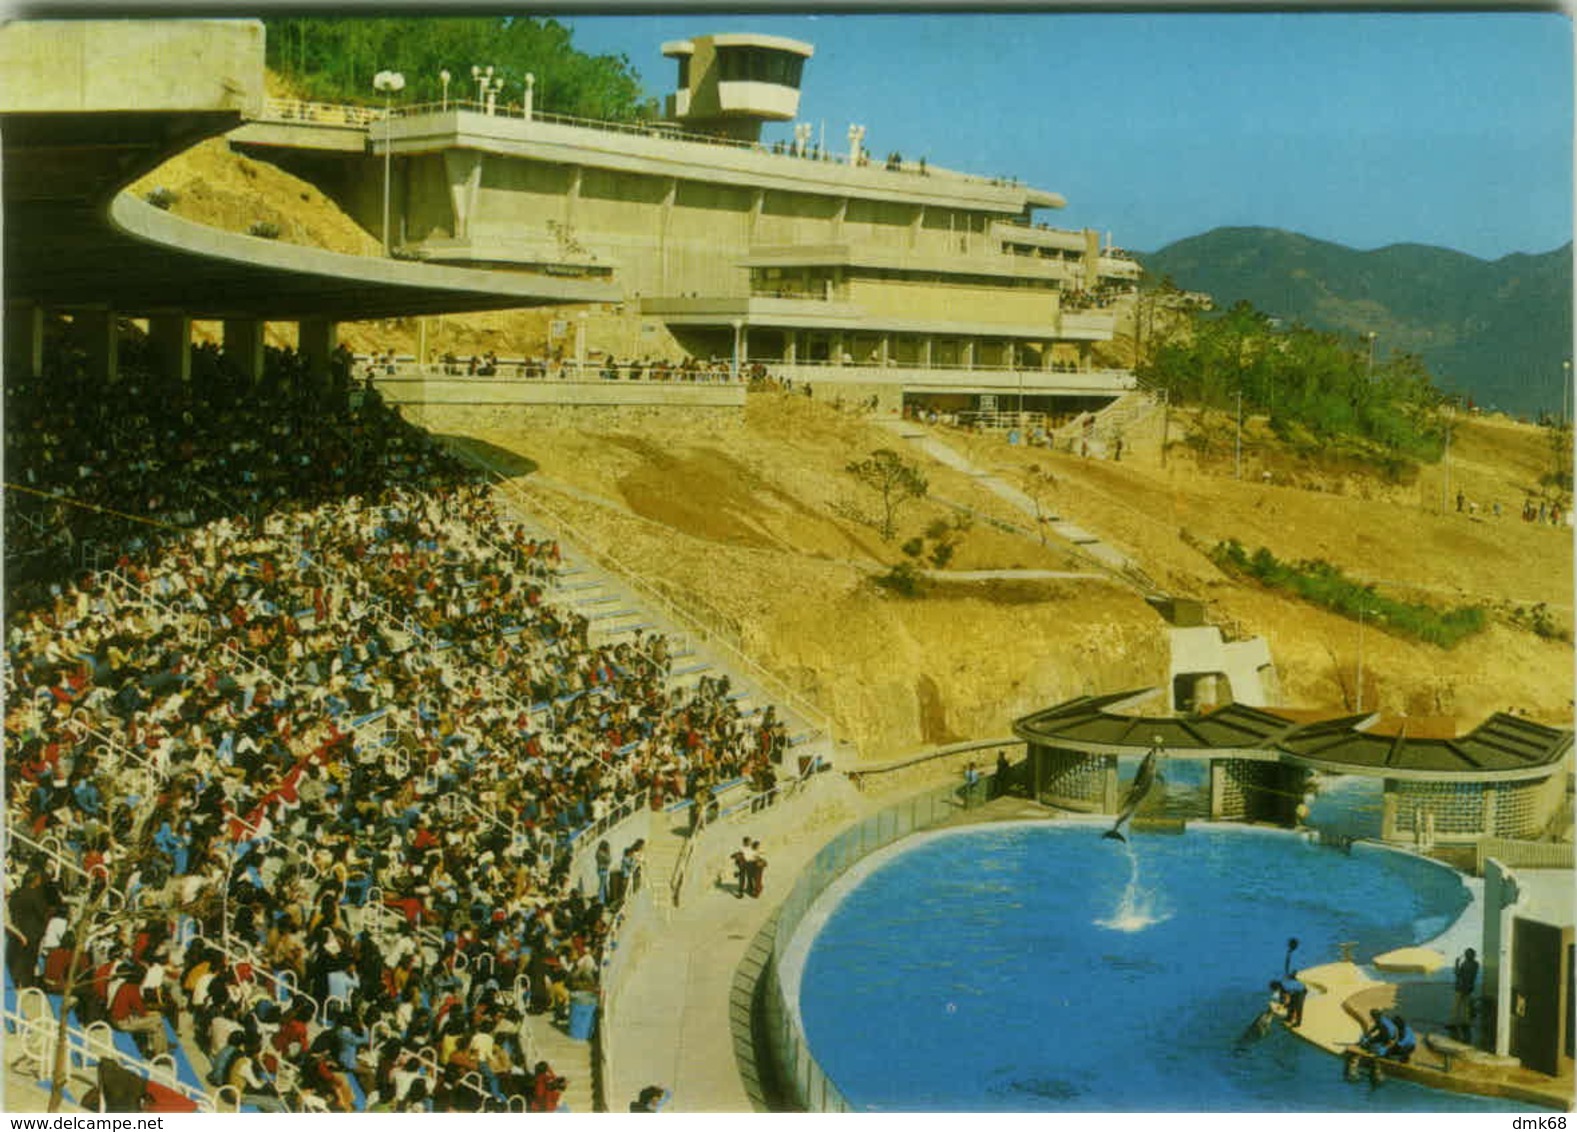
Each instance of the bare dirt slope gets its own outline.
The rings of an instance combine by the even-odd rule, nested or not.
[[[918,599],[901,599],[874,584],[874,578],[902,556],[896,545],[956,510],[935,502],[939,496],[977,511],[952,570],[1096,571],[1075,547],[999,531],[991,520],[1026,526],[1024,518],[962,474],[924,460],[933,498],[903,514],[899,538],[887,545],[848,514],[875,501],[843,470],[848,461],[896,443],[890,432],[801,396],[753,393],[741,420],[558,415],[529,429],[474,432],[478,439],[531,458],[539,469],[523,481],[567,519],[580,537],[733,627],[748,648],[795,686],[811,691],[871,761],[950,739],[1004,734],[1014,717],[1067,696],[1164,683],[1167,651],[1163,623],[1132,586],[1114,578],[951,582]],[[1053,474],[1052,507],[1130,554],[1165,590],[1205,598],[1217,622],[1269,638],[1288,705],[1336,711],[1353,704],[1358,638],[1356,623],[1225,577],[1200,549],[1228,536],[1286,557],[1322,557],[1398,593],[1448,604],[1543,601],[1570,630],[1571,546],[1569,533],[1506,516],[1497,522],[1421,510],[1417,503],[1239,482],[1174,454],[1164,469],[1141,433],[1120,463],[1011,447],[998,438],[944,430],[942,438],[1011,479],[1032,463]],[[1571,721],[1572,649],[1497,618],[1486,632],[1452,651],[1403,640],[1371,624],[1365,637],[1365,706],[1416,716],[1452,716],[1468,728],[1489,711],[1515,706],[1551,723]],[[1471,492],[1509,491],[1539,469],[1533,430],[1490,422],[1466,431],[1456,471]]]
[[[1135,590],[1101,576],[949,583],[920,601],[894,596],[872,579],[904,556],[896,545],[956,510],[927,499],[901,514],[899,539],[885,545],[872,528],[844,515],[875,502],[843,469],[848,461],[895,443],[891,434],[821,403],[783,394],[752,395],[742,419],[653,417],[631,424],[562,417],[528,430],[480,430],[475,438],[528,457],[540,467],[525,481],[569,522],[575,536],[727,624],[750,651],[797,688],[811,693],[868,760],[889,757],[932,743],[1006,734],[1014,717],[1074,694],[1164,682],[1167,652],[1160,623]],[[1022,519],[962,474],[932,465],[931,491],[981,512],[953,564],[960,570],[1027,569],[1088,575],[1092,568],[1071,546],[1047,546],[991,528],[987,518]]]

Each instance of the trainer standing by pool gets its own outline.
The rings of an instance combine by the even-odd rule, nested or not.
[[[1454,965],[1455,984],[1455,995],[1450,1030],[1459,1040],[1470,1041],[1473,1017],[1473,1001],[1479,970],[1479,966],[1474,948],[1467,948]]]

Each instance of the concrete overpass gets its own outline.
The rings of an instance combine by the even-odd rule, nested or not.
[[[187,375],[191,318],[224,319],[226,351],[255,377],[261,373],[263,321],[300,320],[302,348],[318,372],[326,373],[338,321],[384,317],[615,300],[614,288],[604,281],[431,265],[346,255],[212,229],[169,214],[121,191],[124,186],[204,138],[228,132],[262,112],[265,29],[254,20],[101,20],[14,22],[0,28],[0,140],[3,144],[4,256],[8,365],[36,377],[41,367],[44,311],[67,310],[89,334],[91,368],[106,381],[116,378],[116,319],[146,316],[166,365],[179,376]]]

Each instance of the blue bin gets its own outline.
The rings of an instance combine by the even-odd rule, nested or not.
[[[568,1034],[571,1039],[582,1041],[590,1040],[595,1024],[597,1012],[597,996],[590,992],[576,992],[571,995],[569,1011]]]

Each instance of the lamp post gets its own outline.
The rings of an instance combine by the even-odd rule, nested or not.
[[[1242,395],[1241,388],[1239,388],[1236,395],[1236,421],[1235,444],[1235,479],[1242,480]]]
[[[449,85],[452,77],[451,73],[446,69],[442,69],[439,74],[442,88],[442,100],[441,109],[446,111]]]
[[[535,78],[534,74],[528,72],[524,78],[524,120],[531,121],[534,113],[534,92]]]
[[[504,85],[504,77],[500,74],[484,85],[485,93],[485,112],[490,116],[495,115],[496,105],[496,96],[502,89]]]
[[[1363,336],[1367,342],[1366,381],[1372,381],[1374,363],[1375,343],[1378,332],[1366,331]]]
[[[1562,363],[1563,371],[1562,383],[1561,422],[1563,429],[1568,421],[1568,400],[1571,389],[1573,362],[1569,359]]]
[[[1365,600],[1360,602],[1358,610],[1357,676],[1356,680],[1355,711],[1361,713],[1363,709],[1364,634],[1365,618],[1367,611],[1367,595]]]
[[[494,68],[491,64],[485,68],[474,64],[471,69],[472,78],[477,84],[477,101],[480,107],[485,102],[486,89],[494,72]]]
[[[382,217],[383,248],[386,256],[391,255],[390,214],[390,191],[392,168],[392,129],[391,108],[393,94],[403,89],[405,81],[402,73],[391,71],[382,71],[375,74],[374,88],[383,93],[385,98],[385,160]]]
[[[1451,474],[1450,450],[1452,427],[1454,415],[1454,406],[1448,400],[1444,407],[1444,414],[1446,423],[1445,432],[1443,468],[1444,474],[1443,479],[1441,512],[1446,515],[1449,511],[1450,478]]]
[[[846,134],[850,145],[848,162],[851,167],[858,165],[862,147],[863,138],[866,132],[866,126],[851,123]]]
[[[808,122],[796,123],[793,128],[795,155],[804,158],[813,129],[812,125]]]

